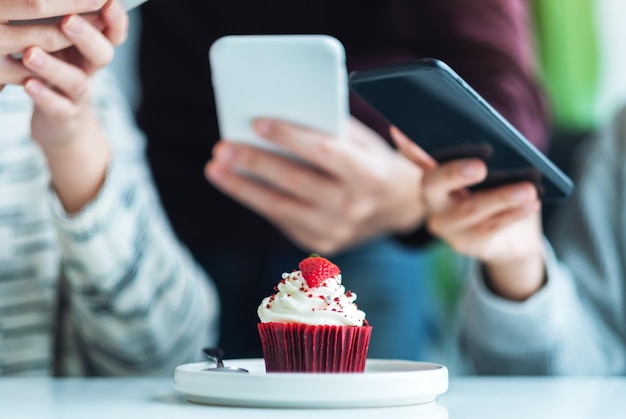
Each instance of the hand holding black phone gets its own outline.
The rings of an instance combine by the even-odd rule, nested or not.
[[[487,180],[471,189],[482,189],[522,181],[529,181],[535,184],[541,197],[544,202],[564,199],[570,195],[573,189],[573,183],[570,179],[493,108],[446,64],[436,59],[425,59],[369,70],[351,72],[349,79],[351,89],[440,163],[456,159],[473,157],[483,159],[488,167]]]

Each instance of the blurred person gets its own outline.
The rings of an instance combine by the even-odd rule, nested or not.
[[[72,7],[103,7],[99,17],[90,17],[91,24],[78,14],[70,14],[57,24],[16,26],[0,25],[3,36],[0,85],[12,84],[0,92],[0,327],[0,375],[103,375],[170,374],[176,365],[198,359],[204,345],[215,343],[218,303],[212,283],[175,236],[160,205],[145,158],[145,140],[134,124],[133,117],[113,77],[102,70],[112,59],[115,47],[125,40],[129,19],[118,1],[90,2],[54,0],[26,10],[16,7],[24,2],[3,1],[0,7],[0,20],[40,18],[72,11]],[[24,53],[21,61],[9,56],[16,53]]]
[[[435,0],[415,2],[406,0],[288,1],[259,2],[243,0],[225,2],[171,1],[152,0],[141,8],[140,73],[142,97],[137,121],[148,136],[148,154],[156,183],[176,232],[215,279],[223,305],[220,343],[228,357],[260,357],[261,351],[257,330],[256,307],[287,266],[294,266],[310,251],[332,256],[345,277],[358,282],[359,302],[374,327],[369,355],[378,358],[425,359],[440,335],[441,328],[430,282],[433,276],[424,246],[430,240],[422,227],[425,213],[420,186],[422,172],[388,144],[388,123],[362,102],[352,97],[350,141],[340,141],[318,132],[279,121],[261,120],[256,127],[262,136],[298,155],[311,166],[305,167],[265,151],[219,140],[208,61],[209,46],[221,36],[231,34],[291,34],[324,33],[338,38],[346,48],[348,70],[364,69],[425,57],[439,58],[449,64],[533,142],[545,150],[547,134],[547,113],[542,95],[536,83],[527,0]],[[261,183],[236,175],[240,169],[254,174]],[[214,156],[204,169],[209,184],[200,175],[210,153]]]
[[[482,181],[487,176],[487,168],[481,160],[464,159],[436,166],[420,157],[420,150],[399,131],[393,130],[396,143],[422,167],[428,167],[423,180],[424,195],[427,201],[429,230],[450,244],[453,249],[472,258],[462,314],[462,342],[476,372],[483,374],[559,374],[626,375],[626,230],[626,164],[626,107],[599,138],[590,138],[579,151],[577,188],[572,199],[559,208],[548,241],[541,226],[541,205],[536,189],[531,183],[523,182],[483,191],[469,192],[467,188]]]

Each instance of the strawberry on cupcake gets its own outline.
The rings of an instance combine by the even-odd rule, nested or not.
[[[275,293],[265,298],[257,309],[260,320],[258,325],[267,372],[363,372],[372,328],[367,323],[364,312],[360,310],[355,302],[356,294],[344,288],[340,269],[327,259],[315,254],[299,262],[299,269],[282,275],[282,279],[275,288]]]

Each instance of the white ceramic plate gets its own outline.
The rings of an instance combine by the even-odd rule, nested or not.
[[[308,373],[266,373],[263,359],[225,360],[225,366],[235,366],[247,369],[249,374],[225,372],[208,372],[201,369],[214,367],[214,363],[199,363],[185,364],[176,368],[174,376],[174,388],[185,395],[189,401],[198,403],[237,406],[261,407],[324,408],[399,406],[426,403],[435,400],[436,396],[446,392],[448,387],[448,371],[445,366],[431,363],[396,360],[385,360],[371,359],[367,361],[365,373],[328,374]]]

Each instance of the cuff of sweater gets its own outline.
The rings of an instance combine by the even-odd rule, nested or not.
[[[67,213],[54,189],[50,188],[49,193],[52,209],[54,222],[60,235],[72,237],[73,241],[85,241],[96,231],[106,227],[106,225],[111,219],[116,206],[119,206],[119,185],[121,181],[121,177],[114,156],[109,164],[104,182],[97,195],[84,207],[79,212],[72,214]]]
[[[124,271],[133,268],[132,262],[136,256],[137,248],[137,225],[140,221],[134,199],[132,189],[128,183],[129,175],[124,164],[118,160],[112,159],[109,165],[104,183],[96,197],[76,214],[68,214],[64,209],[58,197],[51,191],[54,222],[62,249],[67,279],[78,288],[84,286],[88,287],[96,284],[100,290],[116,290],[119,286],[119,282],[124,276]]]
[[[570,311],[573,293],[572,282],[568,272],[558,261],[549,243],[546,241],[546,254],[545,259],[547,278],[545,285],[535,294],[524,302],[517,302],[501,298],[489,290],[482,275],[479,263],[473,261],[471,267],[470,282],[465,301],[466,306],[465,327],[467,338],[484,349],[500,353],[515,351],[517,347],[524,352],[541,350],[558,338],[559,331],[562,330]]]

